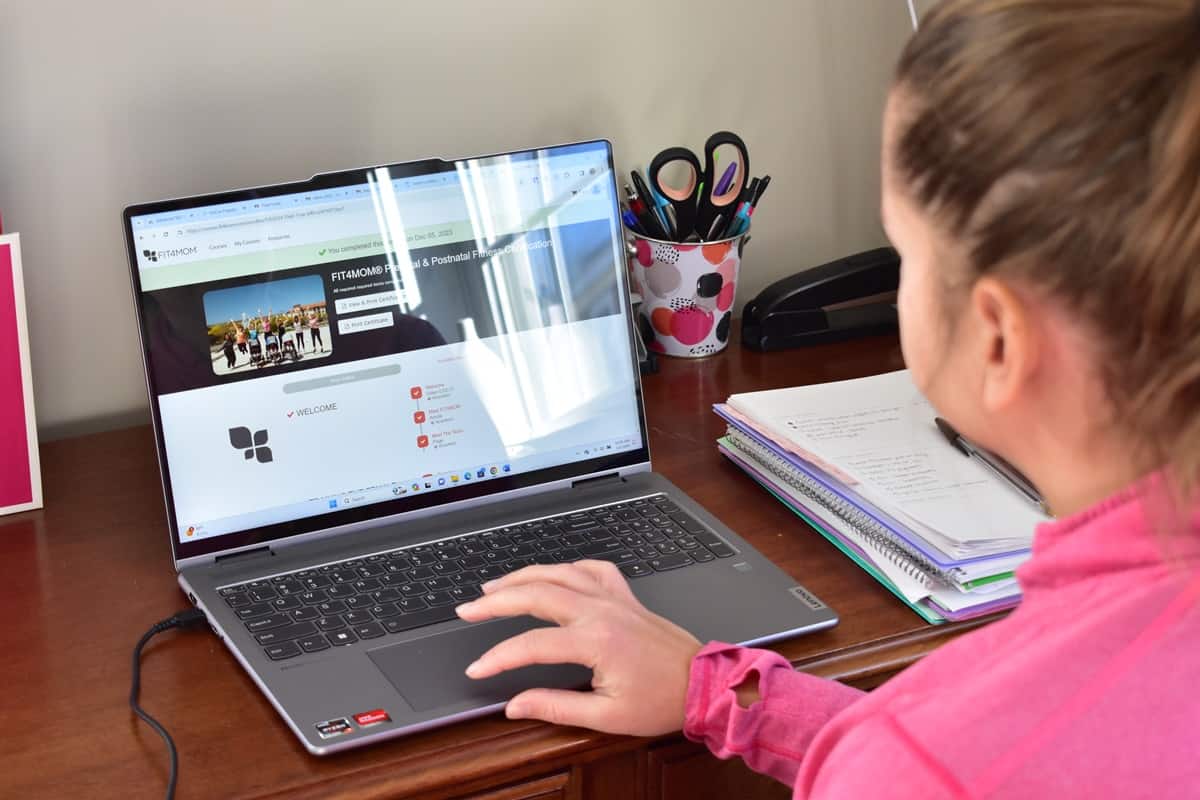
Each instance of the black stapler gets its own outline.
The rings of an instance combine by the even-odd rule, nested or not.
[[[742,317],[742,343],[747,348],[760,351],[771,351],[891,332],[898,329],[896,294],[899,284],[900,258],[894,249],[885,247],[859,253],[805,270],[771,284],[744,307]]]

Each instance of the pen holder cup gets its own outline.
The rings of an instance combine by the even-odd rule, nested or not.
[[[742,253],[750,238],[748,230],[737,236],[705,243],[681,243],[658,240],[627,231],[633,286],[643,296],[638,327],[648,349],[664,355],[696,358],[716,354],[726,347],[731,331],[733,306]]]

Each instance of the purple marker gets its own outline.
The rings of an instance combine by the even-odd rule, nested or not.
[[[725,194],[728,190],[734,179],[737,167],[737,162],[733,161],[726,169],[716,186],[714,196],[720,196]]]

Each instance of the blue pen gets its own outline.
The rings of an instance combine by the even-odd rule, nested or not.
[[[644,232],[639,225],[635,215],[629,209],[622,209],[622,219],[627,228],[628,228],[636,233],[644,235]]]

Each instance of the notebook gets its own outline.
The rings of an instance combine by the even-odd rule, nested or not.
[[[737,395],[713,408],[730,425],[718,444],[721,452],[930,623],[970,618],[1015,605],[1021,597],[1014,570],[1028,558],[1034,527],[1047,518],[1012,489],[946,443],[933,425],[934,411],[913,384],[906,370],[852,381]]]

